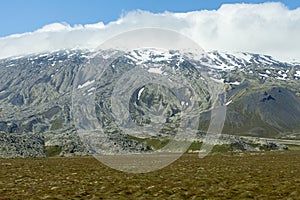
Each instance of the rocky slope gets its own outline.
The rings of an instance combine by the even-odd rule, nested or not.
[[[147,144],[123,135],[115,129],[116,125],[109,114],[111,106],[108,100],[114,85],[124,73],[137,65],[148,65],[167,66],[150,68],[150,72],[166,76],[174,72],[182,74],[186,79],[190,79],[194,87],[201,97],[202,112],[212,104],[212,98],[208,92],[209,88],[201,76],[204,72],[209,75],[211,81],[224,84],[226,91],[226,104],[228,108],[227,115],[223,132],[230,135],[299,139],[300,127],[300,66],[296,63],[287,63],[278,61],[269,56],[246,53],[231,54],[214,51],[209,53],[200,60],[185,60],[180,54],[171,51],[166,53],[146,51],[134,51],[118,59],[111,65],[103,79],[98,81],[98,87],[95,91],[98,120],[109,136],[101,145],[115,145],[114,151],[152,151]],[[0,155],[1,157],[28,156],[45,156],[45,152],[42,146],[50,147],[58,146],[62,155],[83,154],[91,153],[94,149],[84,147],[77,134],[72,115],[72,94],[75,78],[80,68],[88,59],[91,53],[84,50],[64,50],[55,52],[0,60],[0,123],[0,130],[3,135],[0,146],[10,146],[13,142],[15,146],[9,149],[3,147]],[[176,131],[176,122],[180,113],[178,108],[184,103],[188,103],[188,99],[179,101],[174,99],[166,88],[160,88],[156,85],[152,85],[138,89],[132,97],[130,107],[131,116],[134,116],[135,123],[147,125],[150,119],[146,112],[155,105],[161,106],[168,111],[168,122],[160,133],[155,135],[161,137],[172,136],[172,132]],[[200,123],[198,129],[206,131],[210,117],[210,112],[205,112],[200,115]],[[17,139],[12,139],[15,135],[26,135],[25,142],[35,151],[30,151]],[[165,104],[168,100],[172,104]],[[29,139],[33,136],[38,138]]]

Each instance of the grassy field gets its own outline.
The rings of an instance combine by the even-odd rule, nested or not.
[[[284,152],[269,152],[254,154],[246,153],[248,154],[212,154],[200,160],[196,154],[185,154],[183,157],[164,169],[144,174],[130,174],[117,171],[110,168],[102,164],[93,157],[81,157],[63,158],[57,157],[41,159],[0,159],[0,199],[156,199],[277,199],[300,199],[300,151],[286,151]]]

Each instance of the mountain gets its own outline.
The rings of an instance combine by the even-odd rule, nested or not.
[[[118,125],[111,114],[111,105],[109,100],[115,87],[123,75],[138,65],[143,66],[150,73],[165,76],[180,74],[185,80],[189,80],[201,100],[200,105],[200,121],[196,128],[201,132],[207,131],[211,113],[209,109],[213,102],[213,97],[209,91],[210,87],[205,80],[209,74],[209,81],[223,84],[226,91],[225,103],[227,107],[227,114],[223,134],[242,136],[249,136],[287,139],[300,139],[300,67],[299,63],[290,63],[278,61],[270,56],[247,53],[222,53],[217,51],[209,52],[200,59],[185,56],[179,52],[173,51],[163,52],[151,50],[137,50],[127,53],[115,60],[97,82],[97,88],[86,87],[93,82],[80,83],[76,79],[78,73],[94,53],[87,50],[63,50],[54,52],[4,59],[0,60],[0,118],[1,146],[0,157],[31,156],[36,157],[45,156],[45,152],[59,153],[61,155],[86,154],[97,150],[84,146],[77,133],[73,118],[72,107],[72,92],[82,88],[89,94],[95,95],[95,106],[99,124],[103,127],[106,134],[104,139],[98,144],[102,149],[114,147],[111,153],[120,152],[150,151],[154,149],[146,143],[144,139],[145,135],[134,134],[130,135],[124,134],[117,127]],[[130,98],[129,112],[134,122],[142,126],[146,126],[151,123],[151,119],[147,113],[155,111],[165,110],[167,119],[162,129],[150,137],[166,138],[174,136],[180,125],[179,120],[188,116],[182,116],[180,109],[184,103],[188,107],[190,97],[188,91],[179,89],[172,93],[165,87],[161,87],[155,83],[135,90]],[[183,99],[175,100],[179,93]],[[104,53],[101,58],[105,58]],[[201,137],[199,133],[197,137]]]

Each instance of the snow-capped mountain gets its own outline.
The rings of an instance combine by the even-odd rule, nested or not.
[[[237,53],[226,53],[215,51],[211,51],[213,52],[209,52],[201,58],[198,67],[202,68],[204,67],[209,68],[213,71],[223,71],[228,72],[236,70],[244,71],[249,73],[253,73],[260,72],[258,75],[261,77],[271,77],[283,80],[293,79],[300,80],[300,64],[296,62],[292,63],[279,61],[268,55],[262,55],[258,54],[241,52]],[[138,64],[146,63],[150,61],[152,62],[169,61],[169,63],[173,59],[180,56],[174,52],[147,51],[134,51],[126,57],[131,59]],[[294,69],[294,71],[290,73],[290,69]],[[252,69],[253,66],[256,69]]]
[[[125,54],[113,62],[109,67],[105,76],[100,80],[90,80],[80,83],[75,88],[74,83],[78,72],[95,52],[79,50],[64,50],[41,54],[10,58],[0,60],[0,125],[0,131],[7,133],[33,133],[45,142],[45,146],[58,146],[62,148],[62,152],[67,153],[78,152],[83,148],[76,134],[72,116],[72,89],[86,89],[87,95],[95,94],[100,121],[106,122],[102,125],[108,126],[110,117],[100,112],[109,110],[110,106],[107,99],[113,86],[123,73],[138,65],[143,66],[151,73],[167,76],[173,73],[181,73],[186,79],[190,79],[201,92],[209,95],[207,86],[202,79],[203,72],[209,75],[211,80],[223,84],[226,91],[228,110],[224,130],[226,134],[259,136],[266,137],[299,138],[300,110],[300,65],[296,63],[281,62],[269,56],[249,53],[224,53],[216,51],[209,52],[199,59],[184,55],[177,51],[135,50]],[[136,123],[148,123],[149,119],[144,114],[147,106],[157,104],[163,105],[168,97],[167,89],[156,89],[153,85],[134,92],[136,98],[132,100],[132,113],[135,117]],[[124,145],[118,146],[118,141],[130,148],[147,149],[144,145],[120,135],[119,140],[111,140],[112,143],[117,143],[118,149],[125,148]],[[209,118],[209,111],[201,115],[200,131],[205,131]],[[177,102],[173,100],[170,112],[174,117],[178,113],[177,109],[182,103],[189,104],[187,100]],[[210,99],[203,98],[203,106],[210,104]],[[103,84],[104,87],[92,88],[94,83]],[[169,121],[175,123],[177,119],[170,117]],[[159,95],[158,101],[152,96]],[[170,130],[170,127],[165,127],[165,130]]]

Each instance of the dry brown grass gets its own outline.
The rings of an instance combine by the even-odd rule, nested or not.
[[[92,157],[55,158],[35,159],[0,159],[0,199],[154,199],[270,199],[300,199],[300,152],[295,151],[293,152],[271,152],[255,154],[217,154],[208,156],[203,159],[199,159],[196,154],[187,154],[171,165],[161,170],[144,174],[129,174],[117,171],[105,166]]]

